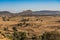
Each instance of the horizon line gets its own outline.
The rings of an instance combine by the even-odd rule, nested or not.
[[[3,11],[13,13],[18,13],[23,12],[28,10],[25,10],[17,12],[13,12],[6,10],[0,10],[0,12],[5,12]],[[60,11],[60,10],[30,10],[33,11]]]

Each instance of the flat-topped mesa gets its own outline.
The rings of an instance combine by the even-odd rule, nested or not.
[[[23,11],[22,13],[27,14],[32,14],[32,11],[30,10],[25,10],[27,11]]]
[[[27,10],[25,11],[22,12],[30,13],[33,11],[31,10]]]

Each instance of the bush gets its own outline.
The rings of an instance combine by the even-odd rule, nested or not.
[[[54,31],[52,32],[45,32],[42,36],[42,40],[60,40],[60,33],[58,33]]]
[[[17,31],[17,28],[15,27],[11,28],[14,30],[12,31]]]
[[[6,16],[1,18],[3,19],[1,20],[5,21],[9,21],[9,18],[6,18]]]
[[[4,27],[4,31],[8,31],[8,27]]]
[[[7,21],[4,19],[7,17],[2,17],[3,21]]]
[[[29,19],[22,19],[21,21],[26,22],[24,21],[29,21]]]
[[[13,35],[13,40],[24,40],[26,37],[26,33],[24,32],[14,32]]]

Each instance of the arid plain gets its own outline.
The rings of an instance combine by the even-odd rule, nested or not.
[[[11,39],[7,38],[5,34],[7,34],[8,35],[13,33],[15,31],[13,30],[20,32],[26,32],[28,34],[27,37],[30,38],[33,36],[31,35],[39,36],[40,35],[44,35],[42,34],[46,32],[50,32],[54,31],[60,33],[60,16],[15,16],[11,17],[5,16],[6,17],[1,16],[0,19],[0,36],[1,34],[0,40],[9,40]]]

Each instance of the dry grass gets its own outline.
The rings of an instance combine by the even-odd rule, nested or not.
[[[12,28],[13,27],[17,27],[17,30],[20,31],[24,31],[28,33],[28,32],[32,34],[39,35],[45,32],[53,31],[57,30],[56,31],[60,32],[60,22],[56,22],[59,21],[60,21],[60,16],[37,16],[39,17],[35,16],[24,16],[26,17],[22,16],[18,16],[16,17],[12,17],[8,20],[10,21],[3,21],[1,17],[0,18],[0,23],[1,27],[0,25],[0,31],[2,29],[2,33],[3,31],[4,30],[1,28],[7,27],[8,27],[10,33],[12,31],[13,33]],[[29,21],[20,21],[23,19],[27,19],[25,20],[29,19]],[[22,26],[17,25],[20,23],[23,23]],[[2,39],[0,40],[4,40],[6,39]],[[24,24],[24,22],[25,22],[25,23]],[[26,25],[27,24],[29,25]]]

